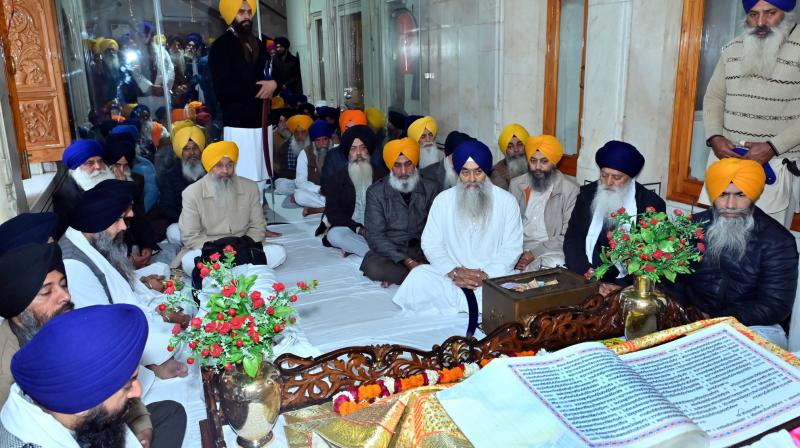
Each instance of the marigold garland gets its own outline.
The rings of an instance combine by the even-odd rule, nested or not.
[[[379,398],[383,398],[404,391],[423,386],[454,383],[472,375],[496,357],[486,357],[478,363],[469,363],[450,368],[444,368],[440,370],[426,370],[421,373],[408,376],[404,378],[381,377],[373,385],[362,385],[358,387],[349,387],[333,396],[333,411],[342,416],[355,412],[366,407]],[[537,351],[524,351],[501,356],[499,357],[511,357],[534,356]]]

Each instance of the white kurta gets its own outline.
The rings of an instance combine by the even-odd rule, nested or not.
[[[316,208],[325,206],[325,197],[320,192],[320,186],[308,180],[308,158],[305,151],[301,151],[297,158],[296,169],[294,199],[297,204],[304,207],[314,207]]]
[[[142,365],[161,364],[169,359],[173,355],[166,348],[172,335],[171,331],[174,325],[163,321],[163,318],[155,311],[158,304],[158,293],[147,288],[138,280],[134,282],[135,290],[122,276],[100,253],[94,249],[82,233],[70,227],[64,236],[86,254],[103,274],[114,303],[125,303],[136,306],[143,311],[148,320],[149,333],[142,358]],[[88,266],[74,259],[65,259],[64,263],[71,296],[76,308],[80,308],[95,305],[106,305],[111,303],[101,283]]]
[[[0,420],[6,430],[25,443],[29,443],[46,448],[80,448],[71,431],[65,427],[51,415],[45,412],[38,406],[21,390],[17,384],[12,384],[8,399],[0,412]],[[141,444],[126,425],[126,433],[125,448],[141,448]]]
[[[262,128],[245,128],[225,127],[223,131],[224,135],[224,140],[235,142],[239,149],[239,156],[236,165],[236,174],[240,176],[256,182],[266,181],[269,177],[263,151]]]
[[[491,215],[484,229],[476,225],[465,225],[458,219],[457,189],[451,188],[439,194],[433,202],[421,240],[421,246],[430,264],[420,266],[412,270],[395,295],[393,301],[405,310],[416,313],[450,314],[469,311],[463,291],[446,275],[456,267],[482,270],[491,278],[511,274],[523,248],[523,234],[519,207],[513,195],[498,187],[492,186],[492,200]],[[481,305],[481,287],[475,291],[480,311]]]

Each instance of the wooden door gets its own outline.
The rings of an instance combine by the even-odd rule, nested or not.
[[[61,160],[64,148],[71,142],[68,113],[64,91],[62,62],[53,0],[2,0],[4,17],[8,35],[7,39],[11,68],[16,88],[16,104],[12,104],[16,115],[15,120],[21,124],[21,135],[17,135],[17,141],[28,163],[35,163]]]

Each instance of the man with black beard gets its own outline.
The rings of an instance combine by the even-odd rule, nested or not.
[[[525,143],[529,136],[528,132],[522,125],[516,124],[512,124],[505,127],[498,137],[498,146],[500,150],[504,155],[504,159],[495,164],[492,170],[491,180],[497,186],[509,191],[509,186],[512,179],[528,172],[528,161],[526,157],[526,148]]]
[[[364,226],[366,206],[366,190],[377,180],[369,159],[376,146],[375,135],[367,125],[355,125],[344,131],[338,152],[346,152],[348,164],[323,184],[323,192],[326,197],[325,216],[330,226],[323,240],[323,244],[341,249],[345,255],[354,254],[363,258],[370,249],[366,240],[367,230]]]
[[[288,91],[297,93],[302,92],[302,85],[300,63],[299,59],[290,52],[290,41],[285,37],[282,36],[275,39],[275,47],[276,53],[272,61],[272,73],[275,80],[278,84],[279,91]]]
[[[436,183],[420,176],[417,167],[419,159],[419,145],[409,137],[390,141],[384,146],[383,157],[390,174],[377,181],[366,190],[365,225],[369,250],[360,267],[365,276],[372,280],[379,281],[384,288],[392,284],[401,284],[411,270],[427,262],[421,248],[421,235],[426,223],[429,210],[438,191]]]
[[[694,215],[691,220],[702,224],[703,236],[689,243],[706,249],[702,261],[693,266],[695,272],[678,277],[673,293],[681,301],[694,305],[711,317],[732,316],[784,348],[787,343],[786,335],[780,325],[790,314],[794,302],[798,273],[798,255],[795,240],[791,233],[755,205],[765,185],[764,169],[757,162],[735,158],[726,158],[709,166],[705,179],[708,195],[714,201],[711,209]]]
[[[730,157],[753,160],[761,164],[769,164],[776,177],[774,182],[766,186],[757,203],[758,207],[788,228],[798,207],[798,178],[790,172],[783,160],[796,161],[800,156],[800,102],[796,101],[800,96],[800,72],[797,65],[800,58],[800,32],[795,11],[796,0],[742,0],[746,16],[744,32],[724,47],[717,65],[709,82],[703,102],[703,119],[707,144],[712,149],[707,162],[709,166],[718,160]],[[712,204],[703,190],[699,199],[701,203]],[[733,150],[738,146],[748,151],[743,156]]]
[[[607,232],[612,229],[611,212],[617,213],[622,209],[630,215],[637,215],[651,206],[660,212],[666,211],[666,205],[663,199],[634,180],[645,164],[645,159],[633,145],[619,141],[609,141],[596,152],[595,160],[600,170],[599,180],[581,187],[564,237],[564,252],[567,269],[581,275],[585,274],[591,267],[600,265],[600,252],[608,243]],[[602,280],[599,293],[606,295],[619,289],[630,282],[626,273],[618,268],[612,268]]]
[[[564,236],[580,189],[574,180],[565,176],[558,170],[557,165],[563,155],[563,146],[554,136],[546,135],[529,137],[524,141],[525,153],[530,171],[511,180],[509,192],[514,195],[519,204],[522,217],[524,240],[524,250],[515,268],[527,272],[564,265],[565,261],[563,248]]]
[[[149,320],[149,335],[142,363],[162,379],[186,376],[188,371],[186,366],[173,359],[171,354],[164,350],[172,334],[173,324],[188,322],[188,317],[182,314],[163,316],[156,311],[157,305],[163,301],[163,277],[154,274],[139,279],[133,263],[128,257],[124,237],[128,221],[134,216],[133,205],[136,187],[133,182],[107,180],[87,192],[70,212],[70,226],[59,241],[63,254],[67,276],[72,282],[72,298],[77,308],[98,304],[125,303],[137,306],[145,312]]]
[[[523,236],[519,208],[513,195],[491,183],[492,153],[486,145],[476,140],[468,140],[460,144],[452,155],[454,167],[460,175],[457,186],[439,194],[433,202],[421,239],[421,247],[429,264],[416,267],[409,273],[392,300],[406,311],[424,314],[452,315],[470,311],[470,324],[467,333],[474,329],[482,301],[482,284],[485,279],[511,274],[522,252]]]
[[[11,386],[8,400],[0,412],[0,445],[13,448],[32,447],[92,448],[123,447],[170,447],[181,446],[187,417],[179,405],[175,404],[178,418],[168,426],[158,428],[167,439],[141,438],[125,426],[132,404],[141,397],[142,387],[138,380],[139,364],[148,334],[148,321],[139,308],[129,305],[119,304],[87,307],[52,317],[12,358],[11,369],[16,384]],[[56,288],[68,299],[65,287],[45,285],[45,288]]]
[[[456,185],[458,181],[459,177],[453,166],[452,155],[456,147],[463,142],[469,140],[475,140],[474,138],[464,133],[457,131],[451,131],[448,135],[445,141],[444,148],[444,158],[440,161],[427,167],[419,169],[421,177],[434,181],[438,186],[438,191],[441,192]]]
[[[220,13],[229,27],[224,34],[214,41],[209,52],[209,64],[214,90],[221,108],[223,125],[223,140],[235,142],[240,149],[238,175],[259,183],[259,188],[263,195],[268,175],[263,149],[262,132],[262,118],[263,100],[269,100],[278,85],[272,80],[268,64],[269,55],[261,39],[252,33],[254,15],[256,11],[256,0],[221,0],[219,6]]]

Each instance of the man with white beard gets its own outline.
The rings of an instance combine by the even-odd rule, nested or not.
[[[469,140],[474,140],[474,138],[464,133],[457,131],[451,131],[448,135],[445,141],[444,148],[444,158],[440,161],[423,169],[419,169],[420,175],[424,178],[434,181],[438,186],[440,192],[455,186],[458,181],[459,177],[453,166],[452,155],[456,147],[463,142]]]
[[[274,270],[286,260],[286,251],[282,246],[273,244],[264,244],[264,240],[267,235],[267,223],[260,204],[260,192],[255,182],[235,174],[239,153],[238,147],[235,142],[221,141],[207,146],[202,154],[201,161],[208,174],[186,188],[182,195],[182,209],[179,220],[179,226],[184,247],[173,262],[173,267],[181,266],[186,273],[191,275],[195,265],[194,259],[201,255],[203,245],[207,242],[229,237],[248,237],[257,243],[262,243],[268,267]]]
[[[96,109],[100,109],[103,105],[117,97],[117,88],[123,76],[119,59],[119,44],[115,39],[99,37],[96,41],[93,49],[97,57],[101,59],[102,63],[95,65],[92,73],[94,78],[93,82],[97,97],[95,100]]]
[[[293,195],[296,188],[295,182],[298,158],[306,149],[311,147],[311,142],[308,131],[313,123],[313,119],[307,115],[301,114],[297,114],[288,119],[286,123],[287,128],[293,136],[288,140],[279,148],[278,155],[278,160],[275,161],[275,183],[276,193],[284,195]]]
[[[333,128],[327,121],[321,119],[314,122],[308,130],[308,135],[313,144],[300,152],[297,158],[294,199],[295,203],[303,207],[303,215],[323,213],[325,206],[325,197],[321,193],[321,174],[328,152],[332,147],[332,140]]]
[[[498,147],[505,157],[492,167],[492,173],[491,180],[495,185],[508,191],[511,180],[512,179],[528,172],[528,161],[526,157],[526,152],[525,141],[529,138],[529,133],[522,125],[516,124],[512,124],[505,127],[498,137]]]
[[[609,141],[596,152],[595,160],[600,170],[600,180],[581,186],[564,238],[564,253],[568,269],[583,276],[591,267],[600,265],[600,253],[603,247],[608,246],[607,232],[612,229],[611,212],[617,213],[621,208],[630,215],[637,215],[651,206],[660,212],[666,211],[666,205],[663,199],[634,180],[644,166],[645,160],[635,147],[628,143],[619,141]],[[626,273],[612,267],[602,280],[599,292],[605,296],[630,282]]]
[[[173,150],[180,162],[175,164],[166,172],[162,174],[159,180],[160,193],[159,198],[159,215],[170,223],[166,233],[169,241],[174,244],[181,244],[180,228],[177,224],[182,210],[182,194],[184,190],[205,175],[206,171],[201,162],[201,155],[206,145],[203,130],[197,126],[191,125],[179,129],[172,138],[172,144]]]
[[[492,153],[486,145],[476,140],[461,142],[453,154],[453,164],[460,176],[457,186],[440,193],[433,202],[421,239],[422,250],[430,264],[414,267],[394,296],[394,302],[408,312],[419,314],[434,314],[449,315],[469,311],[468,335],[474,331],[481,305],[482,283],[485,279],[511,274],[523,248],[523,235],[519,207],[514,197],[504,190],[493,185],[489,178],[492,164]]]
[[[429,210],[438,192],[437,184],[420,176],[416,166],[419,160],[419,145],[407,136],[406,138],[389,141],[384,147],[383,156],[386,166],[390,171],[389,175],[380,179],[367,189],[366,198],[365,224],[370,251],[365,256],[360,268],[365,276],[375,281],[380,281],[382,287],[387,287],[391,284],[401,284],[411,270],[427,262],[421,248],[421,235],[426,223]]]
[[[366,191],[375,179],[370,157],[376,146],[374,133],[366,125],[357,125],[347,129],[342,136],[339,151],[347,151],[348,164],[323,184],[323,191],[326,197],[325,216],[329,225],[326,235],[323,239],[323,245],[339,248],[347,255],[352,253],[363,258],[370,249],[366,240],[367,232],[364,224],[366,205]]]
[[[68,175],[53,196],[53,211],[60,217],[56,235],[61,236],[68,226],[68,212],[78,201],[85,191],[89,190],[104,180],[115,178],[103,160],[104,148],[100,143],[94,140],[77,140],[66,148],[62,156],[63,163],[69,170]]]
[[[797,66],[800,55],[800,35],[794,10],[797,0],[742,0],[746,13],[745,30],[724,48],[716,68],[709,82],[703,102],[704,124],[707,143],[713,151],[709,154],[708,165],[727,157],[743,158],[770,165],[776,176],[775,182],[766,186],[757,203],[758,207],[788,228],[798,207],[798,178],[791,173],[783,160],[796,161],[800,152],[800,102],[794,100],[800,96],[800,71]],[[699,199],[701,203],[712,204],[704,190]],[[749,150],[743,156],[734,151],[737,146]]]
[[[563,155],[563,147],[557,138],[549,135],[527,137],[524,143],[526,156],[530,172],[512,179],[509,191],[518,201],[522,217],[524,240],[524,251],[517,263],[516,269],[527,272],[564,265],[565,261],[563,248],[564,236],[580,189],[573,179],[565,176],[558,170],[557,165]]]
[[[711,165],[706,174],[706,190],[713,203],[711,209],[694,215],[691,220],[702,224],[704,236],[691,243],[706,247],[703,259],[694,266],[695,272],[678,277],[673,292],[675,297],[686,303],[692,304],[711,317],[732,316],[782,347],[786,348],[786,335],[780,325],[790,314],[794,302],[798,273],[798,256],[794,236],[779,223],[763,212],[755,203],[765,186],[765,171],[757,162],[735,158],[726,158]]]
[[[435,140],[438,129],[437,121],[431,116],[425,116],[416,120],[410,124],[407,130],[407,135],[420,145],[420,155],[419,168],[422,169],[427,167],[440,161],[444,158],[444,154],[438,148]]]

